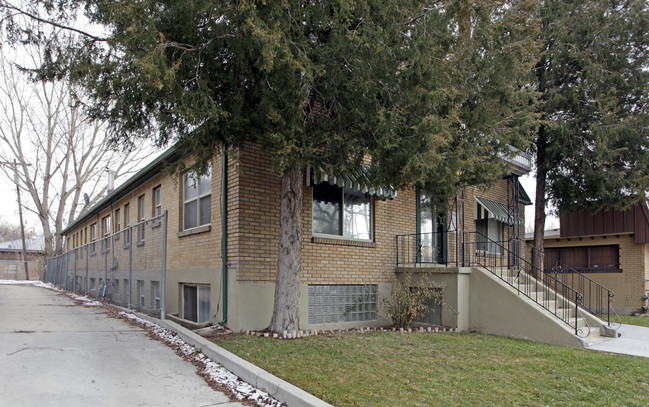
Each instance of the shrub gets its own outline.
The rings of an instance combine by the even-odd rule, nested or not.
[[[430,312],[432,303],[441,304],[443,308],[449,306],[443,302],[443,292],[444,284],[433,282],[427,274],[422,274],[420,280],[416,286],[412,286],[412,273],[405,273],[402,279],[396,279],[393,284],[391,295],[388,297],[381,296],[380,301],[385,313],[392,321],[396,328],[409,328],[414,320]]]

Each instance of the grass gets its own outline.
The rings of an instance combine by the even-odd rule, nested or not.
[[[345,334],[311,337],[298,340],[280,340],[241,335],[228,335],[216,343],[232,352],[335,406],[621,406],[646,406],[649,398],[649,359],[609,354],[474,333],[401,334],[392,332],[374,332],[362,334]]]
[[[640,326],[649,327],[649,317],[643,316],[631,316],[621,315],[620,318],[622,323],[624,324],[628,324]],[[615,321],[615,318],[612,318],[613,321]]]

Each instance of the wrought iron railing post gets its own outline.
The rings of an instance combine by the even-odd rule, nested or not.
[[[399,265],[399,235],[396,235],[396,262],[397,268]]]

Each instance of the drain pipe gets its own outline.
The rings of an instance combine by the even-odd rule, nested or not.
[[[222,191],[221,195],[222,201],[222,210],[221,227],[222,231],[221,242],[222,266],[222,301],[223,319],[218,324],[224,326],[227,322],[228,286],[228,269],[227,265],[228,261],[227,244],[227,198],[228,178],[227,157],[226,153],[227,149],[223,146],[222,157],[222,173],[221,177]]]

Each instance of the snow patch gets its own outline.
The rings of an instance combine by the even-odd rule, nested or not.
[[[45,288],[50,289],[56,291],[62,291],[62,290],[50,283],[45,283],[41,281],[37,280],[0,280],[0,285],[29,285],[37,287]]]
[[[91,298],[86,295],[80,295],[70,292],[71,293],[67,293],[67,295],[75,300],[82,302],[84,306],[93,306],[97,307],[105,305],[104,304]]]
[[[201,373],[205,375],[211,380],[228,389],[240,400],[245,400],[254,401],[258,406],[265,407],[278,407],[286,405],[273,398],[267,393],[241,380],[235,375],[226,369],[220,364],[210,359],[202,353],[199,353],[195,347],[186,343],[176,334],[151,322],[138,317],[132,314],[124,312],[119,312],[120,316],[130,319],[138,324],[146,326],[154,337],[166,343],[171,347],[179,350],[184,357],[196,363],[199,367]]]

